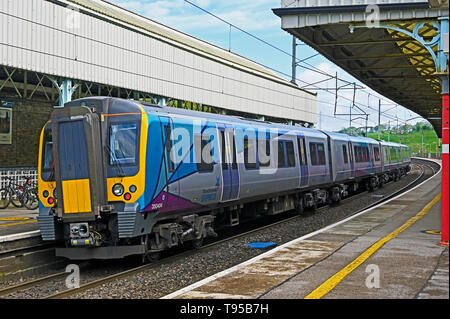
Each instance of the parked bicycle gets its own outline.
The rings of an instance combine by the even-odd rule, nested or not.
[[[10,203],[14,206],[18,208],[25,206],[28,209],[33,210],[38,207],[38,196],[37,187],[32,181],[30,177],[25,177],[26,182],[22,185],[15,183],[13,178],[7,177],[4,179],[8,180],[8,185],[0,190],[0,210],[8,207]]]
[[[32,181],[30,177],[25,177],[26,182],[25,183],[22,187],[23,187],[23,193],[20,199],[21,199],[22,204],[28,209],[33,210],[37,208],[39,204],[38,197],[38,189],[36,184]]]

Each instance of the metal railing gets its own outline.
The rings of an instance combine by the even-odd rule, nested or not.
[[[433,159],[437,159],[441,160],[442,158],[442,153],[425,152],[421,153],[420,152],[416,153],[412,153],[412,156],[416,157],[425,158]]]
[[[25,177],[30,177],[33,183],[37,184],[37,168],[0,168],[0,189],[1,189],[7,185],[8,181],[5,177],[13,178],[14,182],[21,185],[26,182],[25,181]]]

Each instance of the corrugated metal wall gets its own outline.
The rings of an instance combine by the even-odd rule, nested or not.
[[[386,4],[409,3],[427,3],[427,0],[281,0],[281,7],[307,7],[330,6],[337,6],[360,5],[381,4]]]
[[[283,29],[302,28],[306,26],[314,26],[338,23],[354,23],[370,21],[374,18],[373,13],[373,8],[369,7],[366,11],[354,11],[349,8],[344,12],[336,12],[335,10],[311,12],[299,14],[286,15],[282,17],[281,25]],[[405,4],[428,5],[428,0],[281,0],[281,8],[297,8],[306,9],[310,8],[331,7],[335,8],[348,6],[385,5]],[[448,9],[435,9],[431,8],[421,9],[409,9],[405,6],[404,8],[381,10],[379,14],[379,21],[433,18],[448,15]]]
[[[47,74],[105,84],[240,111],[268,116],[280,117],[316,123],[316,97],[291,85],[286,81],[240,66],[229,66],[233,63],[193,50],[155,37],[145,31],[136,32],[125,27],[91,15],[82,14],[51,2],[43,0],[0,0],[0,64]]]

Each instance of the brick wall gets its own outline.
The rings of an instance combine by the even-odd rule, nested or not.
[[[13,100],[12,129],[12,144],[0,144],[0,168],[25,167],[37,167],[39,147],[39,139],[42,128],[49,119],[52,111],[54,103],[41,102],[26,100]]]

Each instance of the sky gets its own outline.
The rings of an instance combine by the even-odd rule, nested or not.
[[[254,0],[250,1],[236,0],[161,0],[107,0],[113,3],[163,24],[243,56],[264,65],[284,78],[290,80],[292,59],[290,55],[292,51],[292,36],[285,31],[281,29],[281,19],[272,12],[272,8],[280,8],[280,0]],[[357,90],[355,99],[359,106],[364,105],[363,112],[353,108],[352,114],[369,114],[368,126],[376,126],[378,122],[378,108],[379,98],[382,97],[382,109],[381,123],[393,125],[402,124],[407,120],[409,125],[425,119],[409,119],[418,118],[417,114],[396,104],[365,86],[354,78],[309,47],[298,40],[297,53],[298,60],[309,58],[306,62],[311,65],[303,64],[297,67],[297,84],[301,87],[305,87],[308,83],[312,83],[330,78],[320,73],[317,69],[332,75],[338,72],[338,78],[351,82],[355,82],[365,88],[361,90]],[[350,125],[349,116],[334,116],[334,108],[335,98],[334,94],[323,91],[311,91],[318,92],[317,101],[318,122],[315,127],[330,130],[337,131]],[[348,114],[352,104],[353,90],[339,90],[336,114]],[[352,126],[357,127],[365,126],[365,115],[354,115],[353,118],[360,118],[352,121]],[[335,88],[335,80],[331,79],[320,84],[322,88]],[[237,29],[237,27],[271,44],[270,46]],[[232,26],[212,16],[197,7],[203,8],[231,24]],[[303,68],[313,66],[315,71]],[[339,86],[346,84],[340,81]]]

